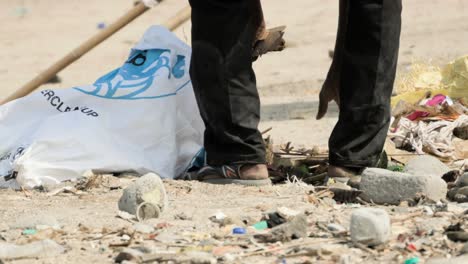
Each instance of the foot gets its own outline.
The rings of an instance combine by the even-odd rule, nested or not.
[[[237,184],[255,186],[270,185],[271,183],[269,178],[267,166],[263,164],[244,164],[242,165],[225,165],[218,167],[213,167],[209,166],[202,168],[198,173],[196,178],[200,181],[215,184]]]
[[[359,184],[361,180],[361,177],[357,171],[344,167],[330,165],[328,169],[328,177],[334,179],[338,182],[346,183],[351,187],[359,189]]]

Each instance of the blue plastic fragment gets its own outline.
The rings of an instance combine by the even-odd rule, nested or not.
[[[246,234],[246,229],[241,227],[237,227],[233,229],[233,234]]]

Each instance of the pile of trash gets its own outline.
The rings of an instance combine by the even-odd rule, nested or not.
[[[409,74],[411,78],[405,79],[397,85],[396,92],[400,94],[392,98],[392,122],[389,137],[396,148],[420,155],[425,154],[431,154],[447,162],[463,160],[468,157],[468,116],[468,55],[450,63],[441,69],[434,67],[424,67],[416,65],[414,71]],[[387,153],[391,156],[401,156],[401,151],[397,154]]]

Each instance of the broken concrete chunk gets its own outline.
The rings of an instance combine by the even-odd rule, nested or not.
[[[450,171],[450,168],[435,157],[427,155],[422,155],[424,156],[419,156],[409,160],[405,167],[403,172],[409,173],[414,175],[429,176],[429,175],[434,176],[441,177]]]
[[[163,212],[166,208],[168,204],[168,198],[162,181],[159,176],[153,173],[149,173],[139,178],[132,184],[126,188],[125,188],[121,197],[118,204],[120,210],[127,212],[134,215],[137,215],[137,209],[148,209],[148,206],[144,207],[139,206],[142,204],[147,205],[154,205],[159,208],[160,212]],[[150,210],[146,210],[145,213],[146,213],[145,218],[151,217],[147,215]],[[149,208],[152,209],[157,209],[155,208]]]
[[[386,243],[390,239],[391,231],[391,227],[390,218],[388,214],[385,210],[381,209],[373,208],[361,208],[353,211],[351,218],[351,222],[350,227],[351,237],[352,241],[365,244],[369,246],[375,246]]]
[[[447,191],[447,184],[439,176],[422,175],[420,174],[414,175],[407,173],[392,172],[384,169],[372,168],[368,168],[363,172],[360,187],[361,191],[363,191],[362,198],[368,201],[372,201],[378,204],[389,204],[398,205],[402,201],[407,201],[413,199],[418,194],[424,194],[429,200],[438,201],[446,197]]]

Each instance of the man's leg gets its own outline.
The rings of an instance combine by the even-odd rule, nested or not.
[[[397,63],[401,25],[401,18],[402,0],[349,0],[347,9],[348,19],[340,69],[340,85],[339,89],[340,97],[340,113],[338,122],[333,131],[329,141],[330,157],[330,164],[333,166],[349,168],[361,168],[369,166],[375,166],[383,148],[390,122],[390,99],[392,92]]]
[[[213,167],[221,167],[225,165],[230,165],[231,173],[244,174],[252,174],[245,177],[255,180],[269,178],[265,165],[256,165],[265,163],[265,149],[261,133],[257,130],[260,116],[260,105],[255,76],[252,66],[252,44],[255,38],[256,32],[255,20],[249,11],[249,0],[233,0],[229,1],[213,0],[190,0],[192,8],[192,58],[190,72],[195,93],[201,115],[206,127],[204,142],[207,155],[207,164]],[[229,177],[233,175],[223,175]]]

